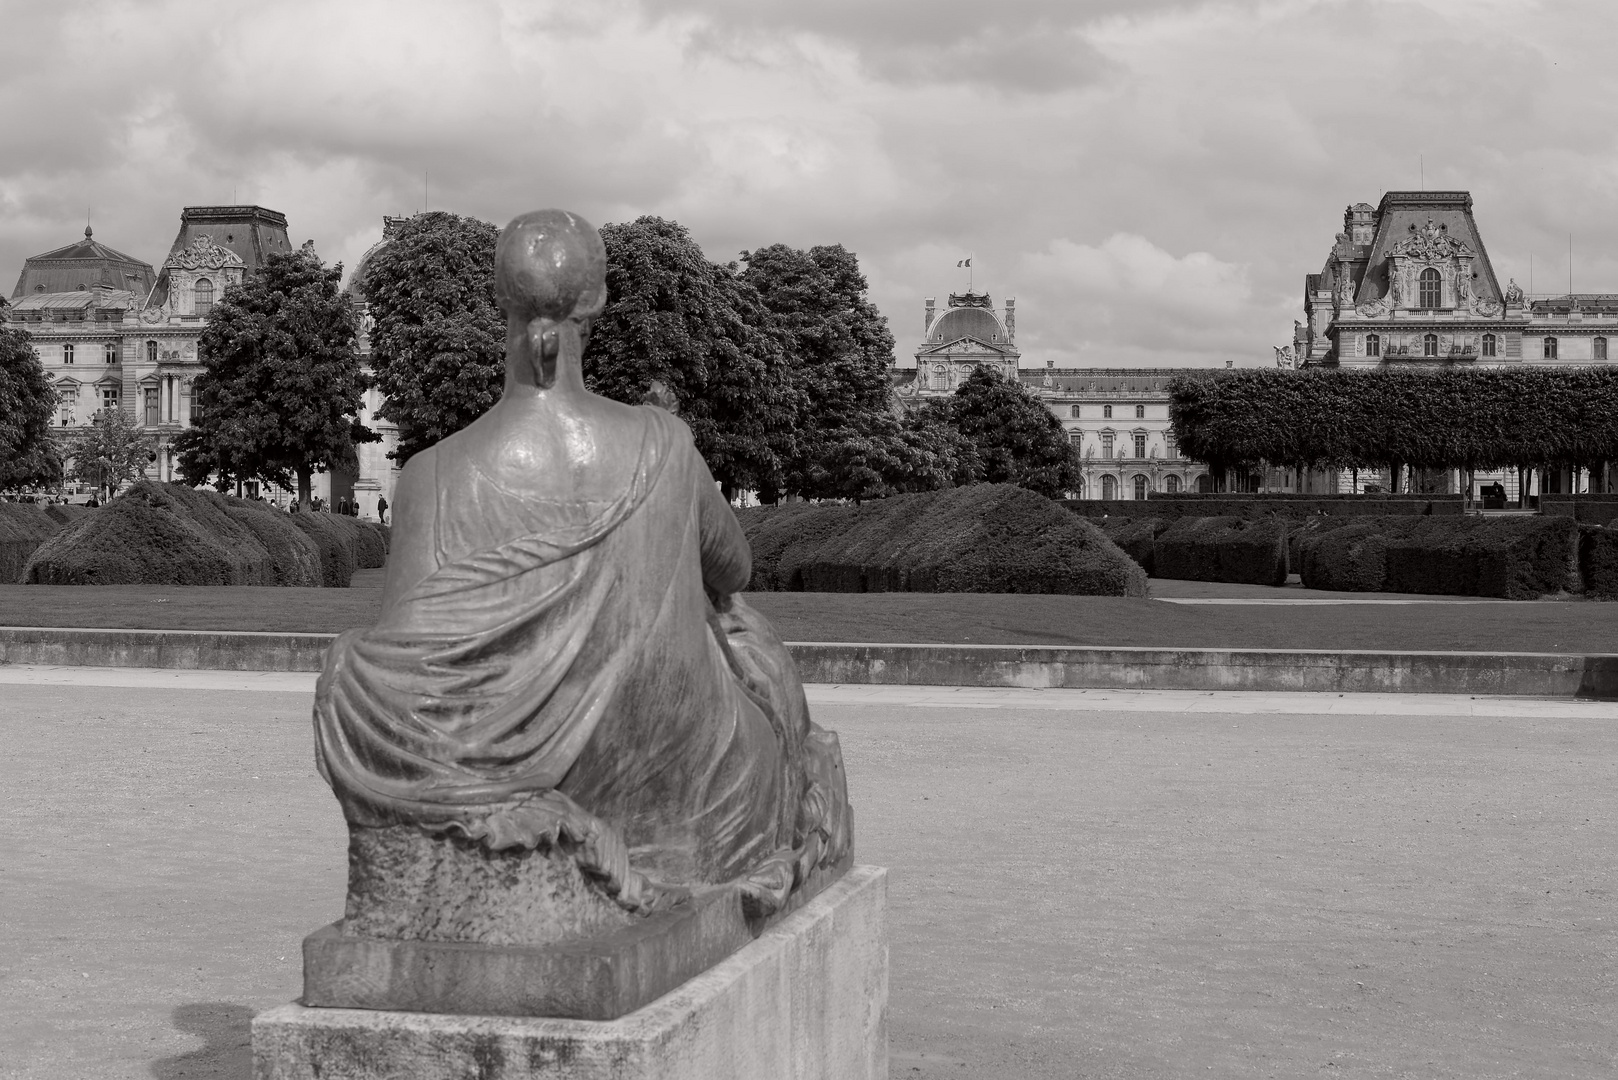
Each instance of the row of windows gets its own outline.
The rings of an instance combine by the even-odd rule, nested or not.
[[[1436,358],[1439,354],[1439,339],[1436,333],[1427,333],[1422,337],[1422,356]],[[1481,339],[1480,352],[1483,357],[1496,357],[1498,353],[1498,340],[1495,334],[1484,334]],[[1608,339],[1602,335],[1592,339],[1592,354],[1594,359],[1603,360],[1608,359]],[[1547,337],[1542,340],[1542,359],[1554,359],[1558,358],[1558,338]],[[1366,355],[1370,357],[1381,356],[1382,344],[1379,334],[1369,334],[1366,338]]]
[[[1113,405],[1108,404],[1102,406],[1102,416],[1106,419],[1114,418]],[[1072,418],[1081,418],[1081,406],[1073,404],[1070,408],[1070,414]],[[1144,405],[1135,405],[1135,418],[1144,419],[1146,414]]]
[[[1151,484],[1148,477],[1138,474],[1132,478],[1131,484],[1134,500],[1144,500],[1151,489]],[[1119,485],[1117,478],[1108,475],[1101,477],[1101,499],[1112,500],[1118,498]],[[1164,492],[1171,494],[1178,493],[1182,488],[1181,477],[1170,475],[1164,479]]]
[[[1143,459],[1147,457],[1147,434],[1132,434],[1134,458]],[[1109,458],[1114,457],[1115,435],[1109,431],[1100,434],[1102,457]],[[1172,459],[1178,456],[1176,443],[1172,435],[1165,433],[1165,440],[1167,457]],[[1082,447],[1083,432],[1072,430],[1069,434],[1070,444],[1076,447]]]
[[[66,343],[61,346],[62,350],[62,363],[66,365],[72,365],[76,363],[77,350],[74,343]],[[104,343],[103,350],[103,359],[105,364],[114,364],[118,362],[118,348],[116,343]],[[147,361],[156,364],[160,355],[157,341],[146,341]]]

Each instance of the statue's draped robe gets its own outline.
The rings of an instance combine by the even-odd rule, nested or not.
[[[536,497],[507,490],[480,463],[471,429],[417,456],[410,467],[429,470],[437,505],[411,520],[430,525],[435,569],[389,604],[375,628],[345,632],[334,645],[316,695],[317,762],[355,825],[466,825],[533,794],[556,790],[621,831],[635,869],[667,883],[725,882],[794,842],[795,818],[804,789],[803,744],[809,725],[801,687],[784,649],[766,623],[737,600],[721,615],[712,601],[745,588],[751,568],[747,542],[682,422],[657,408],[632,410],[640,435],[638,454],[620,493],[610,500]]]

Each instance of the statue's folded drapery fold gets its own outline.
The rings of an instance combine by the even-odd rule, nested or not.
[[[610,430],[623,464],[612,483],[584,489],[562,477],[536,477],[530,485],[499,466],[520,415],[491,416],[413,458],[409,466],[428,498],[398,498],[399,535],[418,548],[391,553],[389,588],[381,621],[338,638],[318,687],[315,713],[317,763],[355,825],[409,825],[474,832],[482,821],[552,791],[616,827],[635,871],[664,883],[689,884],[730,881],[805,840],[805,809],[827,801],[842,778],[823,775],[837,759],[834,738],[813,728],[791,661],[767,624],[731,595],[746,586],[750,562],[745,538],[681,421],[658,408],[612,405]],[[828,845],[842,824],[808,820]]]

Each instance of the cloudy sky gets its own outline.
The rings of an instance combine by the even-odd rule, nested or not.
[[[97,240],[157,264],[168,252],[182,204],[258,203],[287,213],[293,238],[349,265],[380,235],[382,214],[410,213],[426,204],[503,223],[521,210],[560,205],[601,224],[653,213],[684,222],[714,260],[769,243],[842,243],[858,253],[908,364],[921,328],[922,299],[965,287],[956,260],[974,255],[979,289],[1017,298],[1024,365],[1097,366],[1267,364],[1301,312],[1302,275],[1320,269],[1347,204],[1424,185],[1469,189],[1497,272],[1543,291],[1566,288],[1570,233],[1577,289],[1618,291],[1618,6],[1607,0],[1276,0],[1270,3],[1151,0],[576,0],[197,3],[0,1],[0,287],[9,291],[25,257],[74,240],[91,212]]]

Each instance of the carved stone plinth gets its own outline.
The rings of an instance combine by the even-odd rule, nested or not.
[[[879,1080],[887,1078],[887,1000],[886,869],[856,866],[813,899],[723,961],[639,1010],[610,1022],[314,1008],[290,1004],[259,1015],[252,1028],[255,1080],[396,1080],[453,1080],[474,1076],[487,1080]]]

